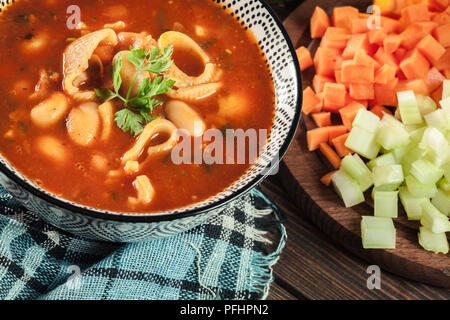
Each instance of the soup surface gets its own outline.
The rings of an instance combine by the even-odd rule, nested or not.
[[[251,32],[246,30],[228,12],[209,0],[154,0],[150,1],[78,0],[75,8],[72,1],[38,0],[18,0],[0,14],[0,152],[17,169],[36,184],[61,197],[96,208],[121,212],[152,212],[169,210],[199,202],[220,192],[241,176],[251,165],[248,160],[240,164],[173,163],[174,146],[184,138],[192,145],[201,140],[207,130],[243,129],[270,130],[274,112],[274,89],[264,56]],[[199,142],[200,148],[204,151],[208,144]]]

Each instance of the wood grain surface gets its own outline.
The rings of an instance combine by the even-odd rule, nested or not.
[[[397,250],[364,250],[361,245],[360,230],[361,215],[373,215],[373,209],[370,202],[365,203],[350,209],[344,208],[342,202],[332,190],[323,186],[319,181],[320,177],[331,170],[318,153],[311,153],[307,151],[305,132],[306,128],[312,128],[313,124],[308,117],[304,117],[298,130],[297,135],[284,159],[284,164],[281,168],[281,181],[292,198],[301,209],[302,213],[307,217],[321,230],[331,237],[336,243],[341,245],[368,262],[381,266],[383,269],[407,278],[438,286],[450,288],[450,257],[446,255],[437,255],[423,250],[418,244],[417,237],[418,223],[408,221],[403,215],[395,221],[397,232]],[[295,46],[304,45],[313,49],[316,44],[309,38],[309,20],[316,4],[330,11],[334,5],[357,4],[362,9],[369,2],[353,1],[333,1],[323,0],[313,1],[309,0],[301,4],[285,21],[285,25],[292,39]],[[304,80],[303,86],[310,85],[314,71],[311,67],[307,72],[303,72]]]

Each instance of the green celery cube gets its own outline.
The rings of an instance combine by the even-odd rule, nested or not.
[[[363,216],[361,223],[361,231],[363,248],[368,249],[395,249],[396,243],[396,231],[393,222],[391,218],[376,217],[368,216]]]
[[[423,215],[420,221],[423,226],[434,233],[441,233],[450,231],[450,222],[448,219],[448,217],[443,214],[428,200],[422,203]]]
[[[432,198],[436,195],[437,191],[437,188],[435,184],[424,184],[422,183],[413,176],[411,175],[410,175],[405,178],[406,185],[409,191],[414,197],[421,198]]]
[[[352,126],[354,127],[358,127],[363,128],[368,131],[374,133],[377,129],[378,125],[380,121],[379,117],[372,112],[369,111],[365,109],[360,109],[357,114],[353,122]]]
[[[341,168],[353,178],[360,186],[363,192],[369,189],[373,185],[373,181],[372,172],[368,169],[366,165],[357,154],[352,155],[348,155],[342,160],[341,164]]]
[[[411,164],[410,174],[417,178],[421,183],[426,184],[436,184],[442,177],[444,173],[444,170],[436,166],[429,161],[425,160],[417,160]]]
[[[398,191],[392,191],[388,192],[384,191],[376,191],[374,194],[374,215],[377,217],[394,218],[398,218]]]
[[[435,253],[440,253],[447,254],[449,251],[449,246],[446,234],[444,233],[434,233],[424,227],[420,227],[420,231],[418,235],[419,244],[426,250],[431,251]]]
[[[351,131],[345,143],[345,146],[350,149],[364,157],[373,160],[378,154],[380,149],[380,145],[375,141],[375,133],[371,132],[359,127],[354,127]]]
[[[423,121],[416,99],[415,93],[412,90],[408,91],[397,92],[398,103],[398,107],[402,121],[406,125],[421,124]]]
[[[403,170],[401,165],[393,164],[395,165],[388,165],[378,166],[373,168],[374,182],[375,187],[385,185],[389,185],[398,186],[404,181]]]
[[[367,167],[370,169],[372,169],[377,166],[397,164],[397,162],[394,153],[390,152],[388,153],[387,153],[374,159],[367,163]]]
[[[436,194],[432,199],[432,204],[441,212],[447,216],[449,216],[450,214],[450,194],[444,191],[443,189],[439,188]]]
[[[332,175],[332,182],[333,186],[338,194],[344,202],[346,207],[351,207],[363,202],[365,201],[364,195],[358,183],[349,175],[343,170],[340,170]]]
[[[426,198],[421,198],[415,197],[409,192],[407,187],[400,187],[399,190],[399,197],[405,211],[407,215],[409,220],[420,220],[422,217],[422,203],[423,203],[429,200]]]

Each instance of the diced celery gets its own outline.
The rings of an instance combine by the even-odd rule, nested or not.
[[[434,233],[430,231],[424,227],[420,227],[420,231],[418,234],[418,240],[420,245],[426,250],[431,251],[435,253],[440,253],[447,254],[449,251],[449,246],[447,238],[445,233]]]
[[[448,217],[443,214],[428,200],[422,203],[423,215],[420,221],[422,225],[434,233],[439,233],[446,232],[450,231],[450,222],[448,219]]]
[[[410,175],[405,177],[405,181],[408,189],[411,194],[415,197],[420,198],[431,198],[435,196],[437,192],[437,188],[435,184],[423,184],[413,176],[411,175]]]
[[[440,188],[448,194],[450,194],[450,182],[445,176],[438,184],[439,188]]]
[[[446,98],[450,97],[450,80],[448,79],[447,79],[443,81],[443,85],[442,100],[446,99]]]
[[[394,153],[390,152],[388,153],[387,153],[374,159],[367,163],[367,167],[370,169],[372,169],[377,166],[385,165],[389,165],[396,164],[398,163],[394,155]]]
[[[411,141],[414,143],[419,143],[421,140],[426,129],[426,127],[422,127],[420,128],[416,128],[418,129],[408,132],[410,133]]]
[[[396,163],[400,163],[403,159],[405,155],[410,149],[409,146],[411,145],[406,145],[408,146],[398,147],[392,150],[392,152],[396,160]]]
[[[375,192],[379,191],[384,192],[389,192],[396,191],[398,190],[398,186],[394,185],[380,185],[382,186],[374,187],[372,189],[371,196],[373,200],[374,198]]]
[[[446,180],[450,180],[450,162],[446,164],[442,166],[442,167],[444,171],[444,176],[448,179]]]
[[[432,200],[432,204],[444,214],[449,217],[450,214],[450,194],[449,194],[442,189],[439,188],[435,196]]]
[[[404,180],[403,170],[401,165],[398,165],[386,165],[374,167],[373,170],[374,183],[375,187],[386,185],[390,185],[398,187]]]
[[[418,160],[422,159],[427,155],[427,151],[424,149],[419,148],[417,144],[412,144],[409,149],[404,156],[401,162],[401,163],[403,167],[403,171],[405,175],[408,175],[411,169],[413,163]]]
[[[368,216],[363,216],[361,223],[361,231],[363,248],[368,249],[395,249],[396,243],[396,231],[393,222],[391,218],[376,217]]]
[[[364,129],[370,132],[375,132],[377,129],[378,125],[380,121],[379,117],[373,113],[364,109],[360,109],[357,114],[353,122],[353,127],[359,127]]]
[[[375,191],[374,196],[374,214],[376,217],[397,218],[398,216],[398,191],[385,192],[383,191]]]
[[[422,203],[428,200],[427,198],[421,198],[415,197],[408,191],[407,187],[400,187],[399,190],[399,196],[402,204],[404,208],[409,220],[420,220],[422,217]]]
[[[447,128],[448,126],[447,116],[446,112],[442,109],[437,109],[424,117],[426,122],[428,126],[438,128]]]
[[[423,121],[416,99],[414,92],[412,90],[408,91],[397,92],[398,104],[398,109],[400,110],[400,114],[403,124],[408,125],[415,124],[419,124],[423,122]]]
[[[416,160],[411,166],[410,174],[416,177],[421,183],[426,184],[436,184],[442,177],[444,173],[444,170],[436,166],[432,163],[426,160]]]
[[[419,147],[427,151],[428,155],[427,156],[433,161],[436,166],[441,166],[447,162],[450,158],[450,147],[449,143],[444,136],[441,131],[436,128],[427,128],[424,133],[423,137],[419,145]]]
[[[372,172],[368,169],[366,165],[357,154],[352,155],[348,155],[342,160],[341,164],[341,168],[353,178],[360,186],[363,192],[369,189],[373,184],[373,177]]]
[[[374,159],[378,154],[380,149],[380,145],[376,141],[375,137],[375,133],[371,132],[359,127],[354,127],[351,131],[345,143],[345,146],[350,149],[362,156],[369,159]]]
[[[365,199],[362,191],[358,183],[354,180],[343,170],[340,170],[332,175],[332,183],[335,189],[338,194],[343,200],[346,207],[351,207],[363,202]]]
[[[424,116],[432,112],[437,109],[437,105],[435,101],[430,97],[416,94],[416,99],[421,115]]]
[[[410,143],[410,136],[403,124],[392,116],[387,114],[385,114],[382,120],[381,120],[377,131],[376,140],[381,146],[387,150],[391,150],[395,148],[405,146]]]

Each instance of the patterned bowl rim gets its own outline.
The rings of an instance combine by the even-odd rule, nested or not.
[[[109,221],[113,221],[133,223],[146,223],[171,221],[184,218],[196,216],[221,207],[229,203],[238,197],[246,193],[253,188],[269,175],[270,171],[266,170],[264,174],[259,174],[244,186],[238,190],[211,204],[198,208],[189,209],[179,213],[162,212],[158,213],[136,213],[110,212],[103,210],[87,207],[71,201],[59,199],[53,196],[50,192],[46,193],[38,189],[31,183],[27,182],[25,177],[22,178],[7,167],[7,166],[0,162],[0,171],[6,176],[21,187],[35,196],[57,207],[76,213],[98,219]],[[294,46],[287,32],[278,16],[265,0],[257,0],[275,21],[283,36],[293,60],[295,70],[297,86],[299,90],[295,104],[295,114],[288,133],[278,153],[277,166],[287,151],[295,135],[300,120],[302,103],[303,97],[301,88],[302,84],[302,78],[298,60]]]

